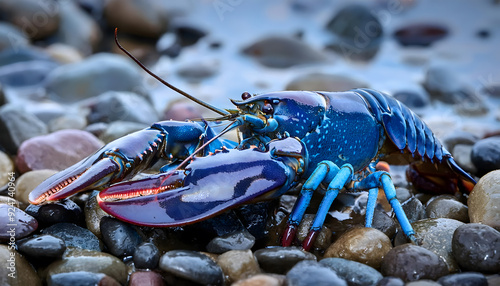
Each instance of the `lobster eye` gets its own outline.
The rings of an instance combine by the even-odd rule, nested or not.
[[[262,112],[268,115],[273,113],[273,106],[269,103],[265,103],[262,107]]]
[[[247,92],[243,92],[241,96],[242,99],[245,100],[249,99],[251,96],[251,94]]]

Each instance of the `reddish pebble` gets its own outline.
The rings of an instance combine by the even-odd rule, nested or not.
[[[166,285],[165,281],[163,281],[162,276],[158,273],[151,271],[139,271],[131,274],[128,286],[148,285],[153,286],[162,286]]]
[[[55,132],[48,135],[39,136],[29,139],[22,143],[18,151],[18,155],[16,159],[16,164],[21,174],[33,170],[49,169],[56,170],[62,170],[78,162],[84,158],[90,155],[103,146],[102,142],[89,132],[78,130],[68,129]]]

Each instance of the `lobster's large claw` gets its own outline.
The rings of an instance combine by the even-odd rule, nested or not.
[[[81,191],[94,188],[96,189],[109,183],[114,174],[121,169],[120,168],[119,164],[111,158],[107,158],[97,159],[95,155],[85,159],[74,165],[54,175],[37,186],[29,195],[29,201],[33,204],[38,204],[47,201],[53,201],[65,198]]]
[[[185,170],[181,170],[170,173],[160,174],[143,180],[120,183],[103,190],[98,197],[98,201],[101,208],[108,213],[130,223],[148,226],[172,226],[183,225],[196,222],[218,214],[232,207],[252,201],[276,197],[287,191],[293,186],[298,175],[305,171],[304,159],[306,150],[299,139],[287,138],[270,142],[266,151],[261,151],[255,148],[242,150],[224,150],[211,156],[197,158],[188,165]]]

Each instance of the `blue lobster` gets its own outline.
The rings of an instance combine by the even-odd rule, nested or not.
[[[347,92],[327,92],[285,91],[252,96],[243,92],[241,101],[232,100],[237,109],[223,110],[193,99],[223,116],[217,119],[231,121],[224,131],[216,135],[207,122],[186,122],[166,121],[155,123],[150,127],[111,142],[91,156],[49,178],[32,191],[29,198],[31,203],[38,204],[61,199],[85,190],[102,189],[98,197],[99,206],[110,215],[134,224],[157,227],[185,225],[211,217],[239,205],[278,197],[303,182],[302,189],[291,213],[282,240],[284,246],[292,245],[297,228],[309,204],[314,191],[323,183],[327,188],[307,237],[301,244],[304,249],[309,250],[323,224],[329,208],[340,191],[344,188],[360,191],[369,190],[365,225],[371,228],[378,190],[382,188],[405,234],[411,241],[415,241],[414,232],[399,202],[389,172],[375,170],[376,161],[395,155],[409,162],[417,184],[424,189],[438,189],[442,192],[469,192],[476,183],[473,178],[460,168],[426,125],[409,109],[393,98],[377,91],[366,89],[357,89]],[[162,173],[135,181],[125,181],[156,163],[160,158],[168,160],[169,164],[161,169]],[[239,143],[223,139],[219,136],[233,129],[239,129],[241,139]]]

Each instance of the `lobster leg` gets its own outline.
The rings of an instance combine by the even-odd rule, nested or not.
[[[302,218],[314,192],[321,182],[329,183],[327,190],[314,219],[313,223],[308,234],[302,243],[303,250],[309,250],[313,244],[316,237],[323,225],[328,211],[336,197],[343,187],[352,181],[353,169],[350,164],[343,165],[340,169],[333,163],[329,161],[322,161],[313,172],[311,176],[305,183],[290,215],[286,230],[282,239],[282,246],[290,246],[295,236],[296,229]],[[369,194],[367,206],[365,226],[371,227],[379,187],[383,188],[387,198],[392,207],[401,226],[405,235],[415,244],[414,231],[396,197],[396,192],[389,173],[382,171],[378,171],[369,175],[361,181],[354,183],[354,190],[369,190]]]
[[[386,196],[386,198],[391,205],[405,235],[414,243],[416,243],[414,235],[415,233],[399,201],[397,200],[395,188],[389,173],[383,171],[379,171],[369,175],[361,181],[354,184],[354,188],[360,190],[369,189],[369,196],[367,205],[367,209],[365,225],[367,227],[371,227],[375,205],[376,198],[378,191],[378,187],[382,187]]]

